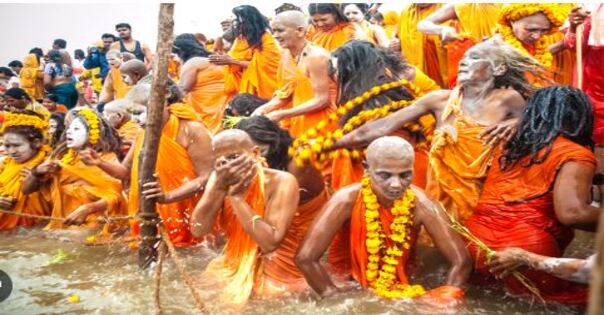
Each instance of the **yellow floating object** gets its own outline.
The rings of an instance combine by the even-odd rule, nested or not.
[[[80,301],[80,299],[79,295],[75,294],[73,294],[67,299],[68,303],[76,303]]]

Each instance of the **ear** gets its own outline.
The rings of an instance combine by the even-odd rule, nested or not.
[[[257,158],[258,158],[262,157],[261,150],[259,146],[255,145],[252,148],[252,152],[254,157]]]
[[[36,150],[40,149],[42,145],[42,141],[39,139],[34,139],[31,143],[31,148]]]

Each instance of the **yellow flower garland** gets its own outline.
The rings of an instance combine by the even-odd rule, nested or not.
[[[69,165],[73,165],[75,162],[77,157],[77,153],[72,149],[68,149],[68,150],[63,156],[61,159],[61,164]]]
[[[548,34],[554,33],[563,24],[566,17],[551,4],[547,4],[543,3],[535,4],[517,3],[519,4],[510,4],[503,7],[500,13],[498,30],[504,41],[517,49],[524,54],[532,57],[539,61],[545,67],[551,67],[553,61],[553,57],[549,50],[549,46],[543,37],[538,40],[535,44],[535,55],[530,54],[514,34],[511,23],[525,17],[539,13],[543,13],[547,18],[551,25],[550,30]]]
[[[4,132],[6,128],[16,126],[27,126],[35,128],[40,130],[43,134],[48,128],[48,122],[37,116],[33,115],[24,114],[8,112],[3,112],[4,121],[2,124],[2,132]]]
[[[76,113],[85,119],[88,125],[89,129],[89,137],[88,142],[93,145],[97,144],[100,138],[100,121],[97,115],[91,109],[87,108],[83,108]]]
[[[410,187],[406,190],[403,196],[395,201],[393,206],[390,210],[394,217],[390,227],[391,233],[389,237],[395,244],[389,247],[385,245],[385,236],[379,216],[379,205],[376,197],[371,188],[369,176],[365,176],[362,180],[362,194],[365,207],[366,233],[366,248],[369,255],[366,273],[367,282],[373,288],[376,295],[386,298],[413,298],[424,294],[426,290],[420,285],[410,285],[406,283],[397,283],[396,268],[401,261],[404,250],[409,250],[413,217],[412,209],[415,196]]]
[[[300,166],[308,162],[314,165],[317,169],[321,169],[327,159],[335,159],[341,155],[355,159],[361,159],[363,154],[360,150],[354,150],[342,149],[325,154],[336,141],[359,126],[369,121],[384,117],[390,113],[411,104],[414,100],[408,101],[404,100],[392,102],[379,108],[364,110],[349,119],[343,127],[337,129],[332,132],[325,132],[327,126],[337,123],[339,119],[357,106],[363,103],[373,97],[391,89],[403,86],[409,90],[415,98],[422,96],[422,92],[417,86],[404,79],[403,80],[386,83],[372,88],[360,95],[350,100],[336,110],[336,112],[330,114],[327,120],[320,121],[315,128],[311,128],[305,133],[293,142],[292,146],[288,150],[289,155],[293,157],[296,164]],[[404,127],[413,132],[433,128],[434,122],[430,117],[423,117],[419,119],[419,124],[415,123],[409,123]]]

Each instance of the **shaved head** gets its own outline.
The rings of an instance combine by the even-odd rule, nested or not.
[[[307,19],[303,13],[299,11],[289,10],[291,11],[285,11],[280,13],[274,18],[273,23],[281,23],[286,26],[295,28],[300,27],[307,28]]]
[[[214,136],[212,142],[212,146],[215,151],[219,148],[227,146],[231,146],[237,148],[245,150],[251,150],[254,145],[254,143],[249,135],[244,131],[237,129],[228,129],[230,130],[225,130],[219,133]]]
[[[382,160],[387,159],[410,160],[413,162],[414,156],[414,151],[412,146],[405,140],[399,137],[389,136],[386,137],[382,137],[375,140],[367,147],[366,161],[370,166],[374,166]]]
[[[148,74],[147,68],[143,62],[137,59],[133,59],[135,60],[130,60],[122,64],[121,68],[120,66],[120,71],[124,74],[135,74],[141,76],[139,77],[143,77]]]

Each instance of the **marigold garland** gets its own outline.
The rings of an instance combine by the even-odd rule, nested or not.
[[[424,294],[426,290],[420,285],[411,285],[397,281],[396,268],[401,261],[404,251],[410,249],[411,230],[413,223],[413,215],[412,210],[415,196],[411,189],[407,189],[401,198],[397,199],[390,210],[394,218],[390,226],[391,234],[386,236],[379,215],[379,205],[376,197],[371,188],[369,176],[365,176],[362,180],[362,195],[365,206],[366,234],[366,250],[369,255],[366,272],[366,277],[369,284],[374,290],[376,295],[386,298],[413,298]],[[386,237],[390,238],[393,242],[393,246],[386,246]]]
[[[68,150],[63,156],[61,159],[61,164],[70,165],[76,164],[75,163],[77,157],[77,153],[72,149],[68,149]]]
[[[1,132],[3,133],[6,128],[16,126],[27,126],[32,127],[38,129],[43,133],[47,130],[49,125],[47,121],[37,116],[33,115],[17,113],[7,112],[3,113],[4,120]]]
[[[88,125],[89,129],[89,137],[88,142],[93,145],[97,144],[100,138],[100,121],[98,117],[91,109],[87,108],[83,108],[76,113],[85,119]]]
[[[545,67],[551,67],[553,61],[553,57],[549,50],[549,46],[543,37],[538,40],[534,46],[535,50],[534,54],[529,53],[520,40],[514,35],[511,23],[525,17],[539,13],[543,13],[547,18],[551,25],[548,35],[554,33],[564,23],[566,16],[561,11],[556,9],[552,4],[547,4],[543,3],[535,4],[517,3],[519,4],[510,4],[503,7],[500,13],[498,30],[504,41],[517,49],[524,54],[532,57],[539,61]]]
[[[327,160],[338,158],[340,155],[358,160],[362,158],[363,154],[362,150],[356,150],[341,149],[327,153],[334,142],[364,123],[387,116],[389,113],[410,105],[413,101],[402,100],[392,102],[381,107],[373,109],[364,110],[349,119],[344,126],[333,131],[326,131],[326,127],[335,124],[342,117],[357,106],[363,103],[369,99],[386,91],[395,88],[403,86],[409,90],[415,98],[422,96],[422,92],[417,86],[404,79],[399,81],[395,81],[376,86],[366,91],[362,94],[350,100],[336,110],[336,112],[330,114],[327,120],[323,120],[318,123],[316,127],[310,129],[304,134],[294,141],[288,151],[289,155],[293,157],[296,164],[300,166],[308,162],[314,165],[317,169],[321,169]],[[417,132],[421,130],[429,130],[434,128],[434,119],[429,116],[424,116],[419,119],[419,123],[409,123],[404,127],[413,132]]]

